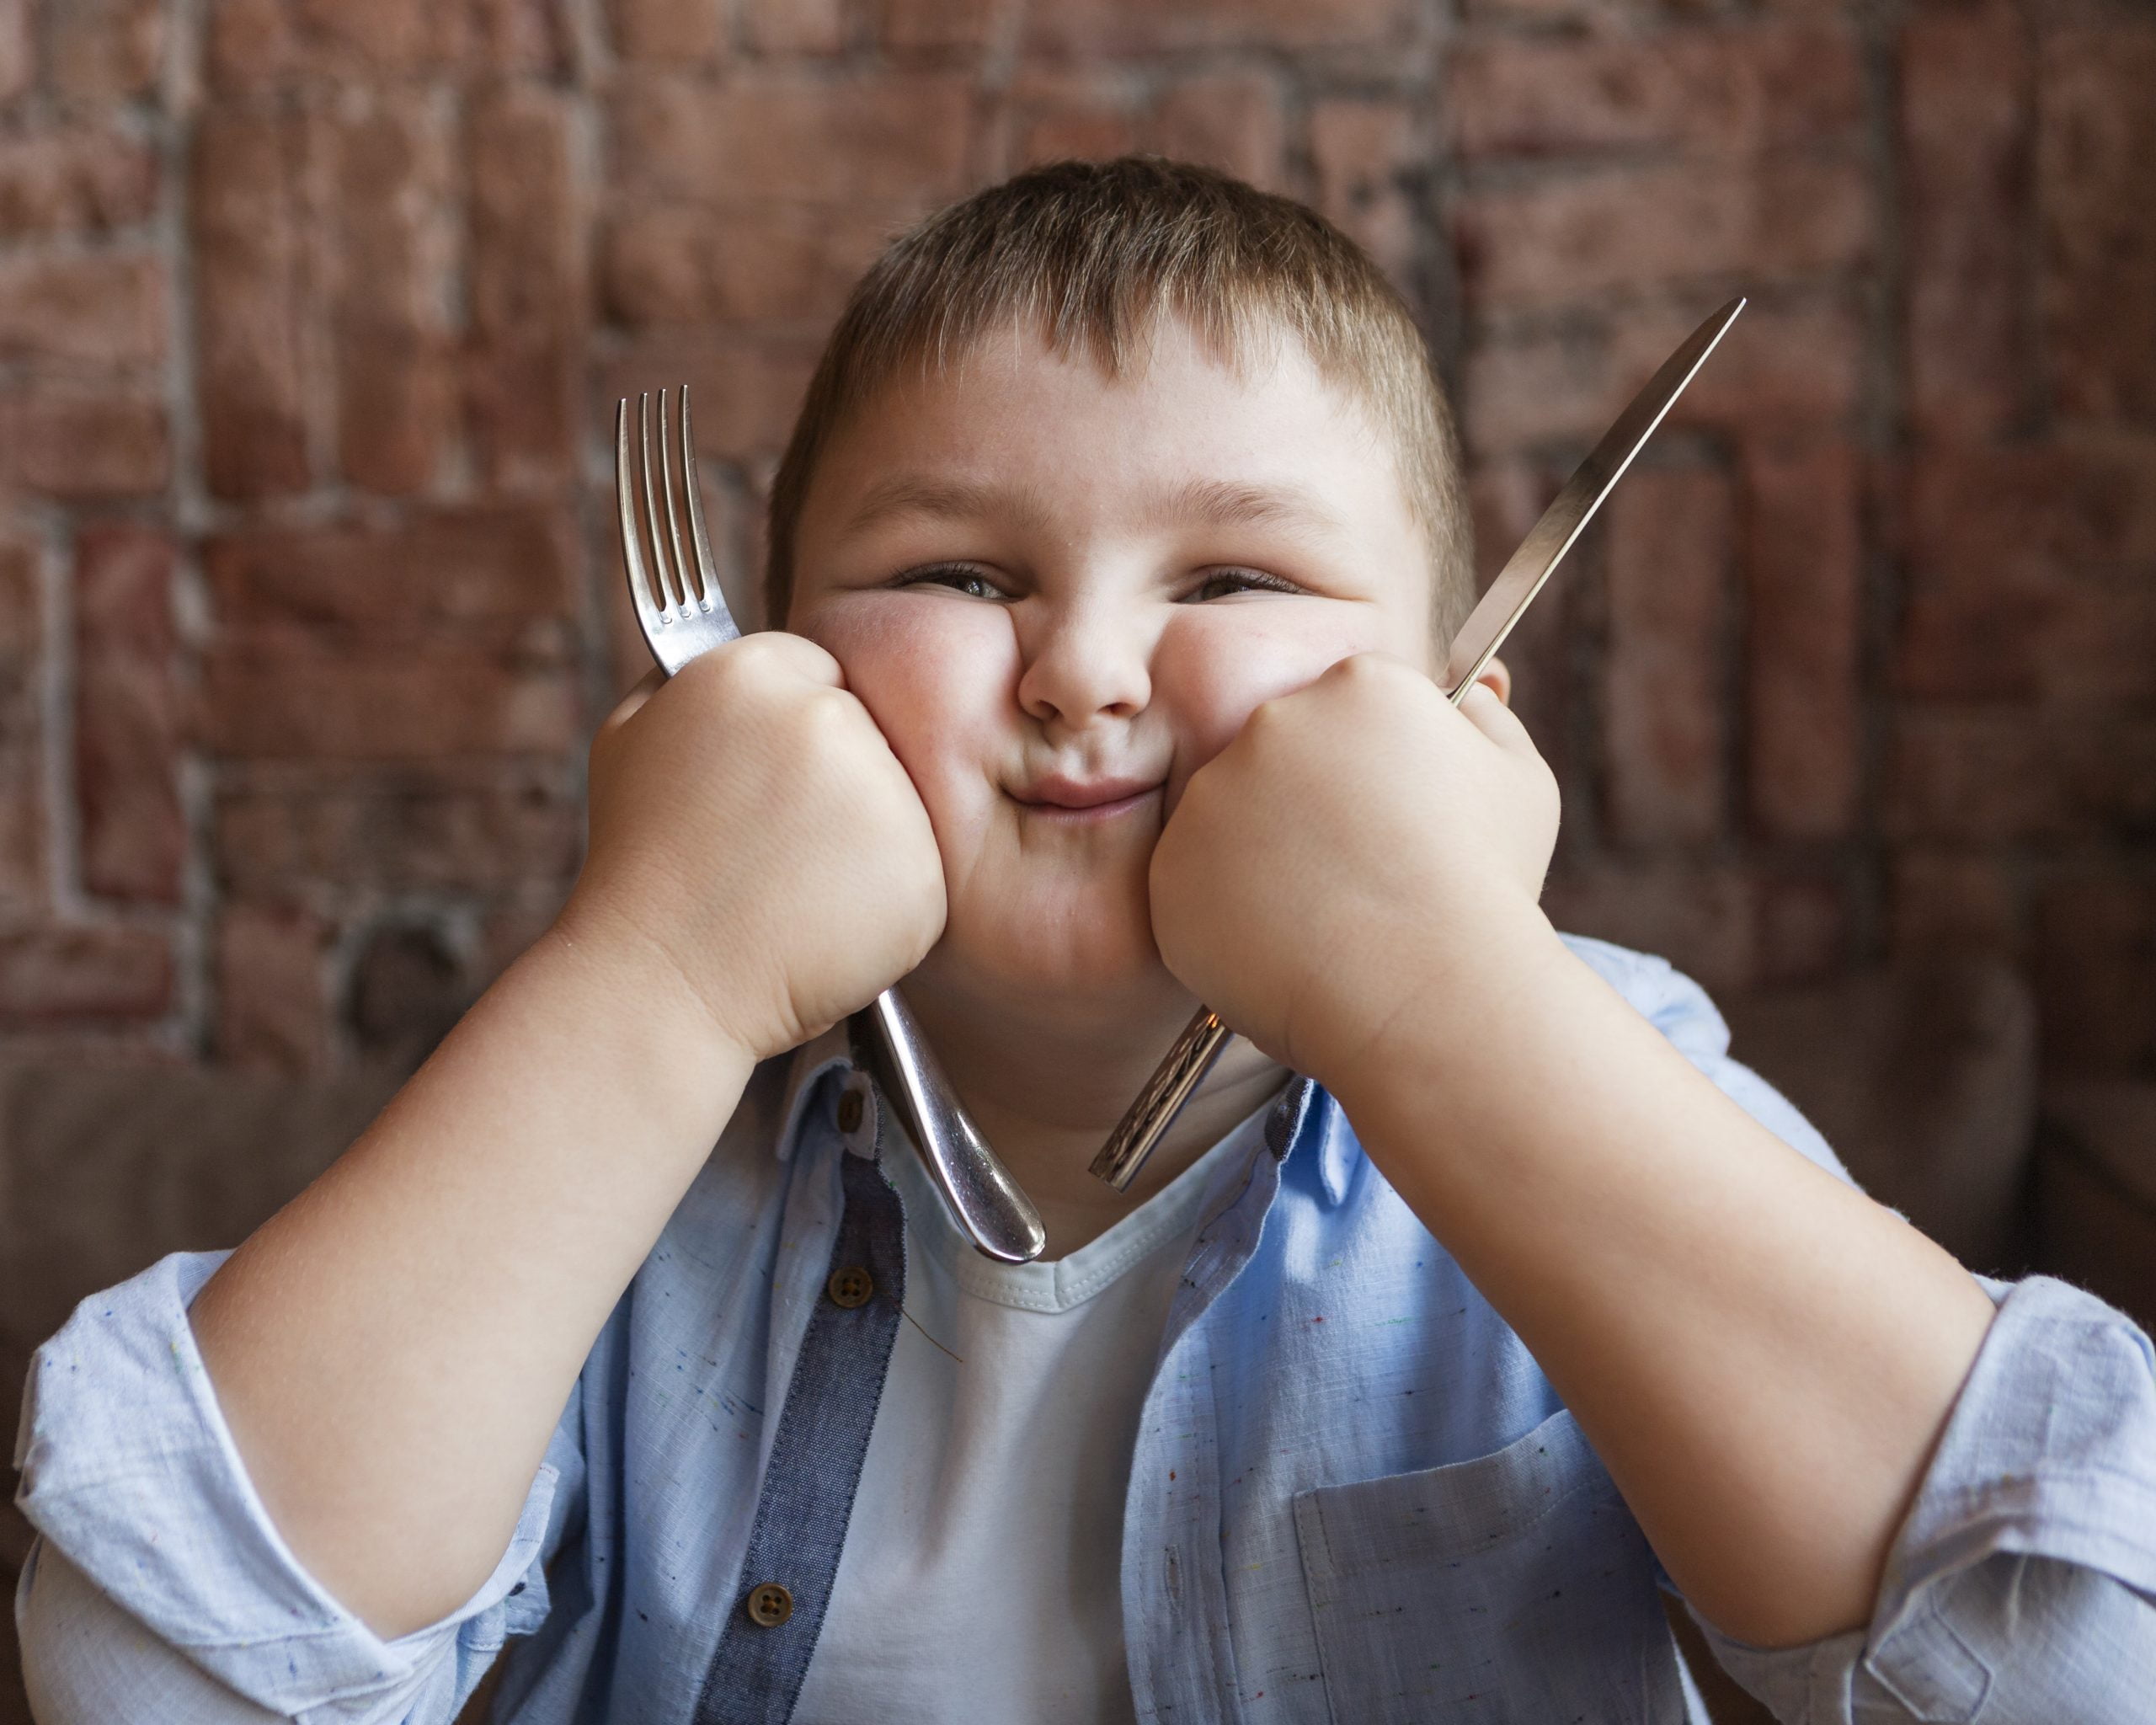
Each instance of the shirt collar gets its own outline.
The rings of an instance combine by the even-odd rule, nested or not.
[[[800,1045],[792,1055],[780,1115],[780,1129],[776,1135],[776,1153],[781,1162],[790,1160],[799,1140],[802,1127],[819,1091],[819,1081],[827,1073],[841,1070],[850,1073],[854,1066],[846,1020],[841,1020],[818,1036]]]
[[[1284,1163],[1299,1146],[1308,1145],[1303,1154],[1315,1156],[1320,1185],[1330,1205],[1336,1207],[1345,1201],[1362,1151],[1341,1110],[1328,1092],[1313,1081],[1299,1076],[1292,1081],[1275,1103],[1267,1122],[1266,1143],[1277,1160]]]
[[[1277,1161],[1284,1162],[1298,1145],[1311,1140],[1321,1186],[1328,1202],[1336,1207],[1345,1201],[1362,1151],[1341,1110],[1327,1092],[1311,1080],[1299,1076],[1290,1081],[1273,1106],[1266,1123],[1265,1142]],[[851,1074],[855,1069],[847,1023],[842,1020],[793,1051],[783,1097],[775,1153],[782,1162],[790,1160],[799,1141],[802,1128],[819,1091],[819,1081],[833,1071]]]

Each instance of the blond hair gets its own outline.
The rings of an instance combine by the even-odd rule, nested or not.
[[[1143,358],[1145,339],[1159,315],[1176,315],[1217,355],[1238,364],[1257,341],[1286,334],[1299,339],[1325,379],[1367,410],[1391,443],[1406,498],[1431,548],[1433,632],[1446,643],[1474,601],[1470,531],[1455,431],[1414,318],[1367,254],[1314,211],[1214,171],[1156,158],[1132,156],[1106,162],[1065,162],[1034,168],[937,212],[896,239],[857,283],[823,352],[771,489],[768,521],[765,614],[781,627],[791,600],[799,517],[817,461],[847,418],[909,364],[938,369],[979,338],[1017,323],[1033,326],[1058,355],[1082,351],[1114,377]]]

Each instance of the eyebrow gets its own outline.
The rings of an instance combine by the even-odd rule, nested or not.
[[[993,513],[1014,516],[1022,526],[1037,527],[1047,522],[1049,512],[1043,499],[1029,488],[1015,489],[900,475],[873,484],[847,521],[847,531],[857,533],[894,517],[912,515],[939,519],[964,519]]]
[[[1166,499],[1164,513],[1177,516],[1192,516],[1214,526],[1271,526],[1338,531],[1342,524],[1338,515],[1315,494],[1298,488],[1256,485],[1214,480],[1193,480],[1178,488]]]
[[[899,474],[873,485],[851,515],[846,531],[857,533],[894,517],[911,515],[951,521],[1000,514],[1029,529],[1043,526],[1051,515],[1043,499],[1031,487],[1011,488]],[[1158,498],[1150,513],[1155,520],[1193,519],[1213,526],[1275,526],[1339,532],[1344,523],[1317,495],[1300,489],[1201,479],[1189,481]]]

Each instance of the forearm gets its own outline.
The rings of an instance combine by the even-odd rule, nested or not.
[[[584,1358],[738,1102],[753,1063],[726,1045],[665,965],[643,965],[614,943],[574,940],[558,928],[518,961],[478,1003],[359,1141],[333,1167],[247,1241],[197,1296],[189,1316],[225,1416],[265,1506],[293,1551],[330,1591],[386,1637],[433,1621],[472,1593],[498,1562]]]
[[[1373,1158],[1529,1346],[1593,1441],[1672,1575],[1701,1611],[1733,1637],[1763,1644],[1794,1644],[1867,1621],[1885,1556],[1992,1316],[1990,1300],[1953,1260],[1894,1216],[1815,1167],[1751,1119],[1557,941],[1539,914],[1497,908],[1483,919],[1471,969],[1452,969],[1449,991],[1334,1086]]]

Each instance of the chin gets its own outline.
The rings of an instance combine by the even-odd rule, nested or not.
[[[1152,943],[1149,925],[1118,920],[1047,917],[1017,925],[1002,918],[991,928],[968,928],[955,919],[918,973],[929,985],[952,996],[964,996],[985,1003],[1020,1003],[1048,1012],[1102,1008],[1123,1012],[1181,991]]]

